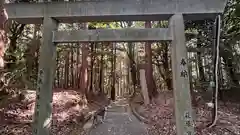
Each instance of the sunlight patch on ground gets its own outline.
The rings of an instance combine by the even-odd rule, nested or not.
[[[23,102],[16,101],[6,105],[4,108],[0,108],[0,135],[4,134],[19,135],[29,135],[31,132],[31,123],[34,111],[35,105],[36,92],[34,91],[24,91],[25,95],[25,100],[21,101]],[[67,134],[70,130],[67,130],[67,127],[63,128],[65,126],[70,124],[66,124],[66,122],[68,123],[72,121],[78,117],[82,115],[84,109],[88,109],[85,105],[84,107],[81,98],[80,100],[81,95],[77,92],[72,90],[68,90],[64,91],[58,91],[53,93],[53,127],[51,127],[53,135]],[[28,123],[23,123],[21,122],[26,122],[24,121],[28,121]],[[10,128],[11,130],[8,129]]]

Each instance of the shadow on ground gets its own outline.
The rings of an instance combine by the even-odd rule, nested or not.
[[[205,105],[207,104],[203,102],[196,108],[195,107],[196,116],[195,114],[196,121],[195,119],[196,129],[196,135],[239,135],[240,133],[240,108],[239,104],[228,102],[222,103],[224,102],[219,102],[218,109],[218,121],[215,127],[211,128],[212,129],[206,128],[206,125],[210,123],[211,117],[211,109]],[[149,135],[157,135],[161,134],[170,135],[174,135],[176,134],[176,130],[174,114],[174,108],[173,95],[170,91],[169,93],[160,93],[159,97],[156,99],[154,104],[152,104],[138,108],[139,113],[150,121],[148,131],[149,131]]]
[[[88,112],[98,107],[95,103],[88,104],[80,97],[84,97],[79,93],[73,90],[54,90],[53,99],[53,123],[51,129],[51,133],[55,135],[66,135],[68,134],[73,135],[75,131],[79,133],[79,127],[81,127],[83,118]],[[35,91],[30,91],[30,90],[26,92],[26,96],[25,100],[21,101],[15,98],[8,99],[0,108],[0,135],[28,135],[32,134],[31,128],[31,124],[35,106]],[[103,104],[106,102],[100,97],[95,100],[99,104]]]

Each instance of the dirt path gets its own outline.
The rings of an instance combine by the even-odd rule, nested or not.
[[[137,120],[133,114],[131,114],[129,107],[126,100],[122,99],[118,101],[110,104],[107,111],[106,118],[104,121],[104,123],[98,125],[90,131],[89,135],[147,135],[147,131],[145,126],[141,122]]]

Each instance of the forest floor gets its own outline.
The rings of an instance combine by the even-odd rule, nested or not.
[[[206,128],[206,125],[210,123],[211,117],[211,110],[207,105],[203,103],[199,105],[197,109],[195,109],[196,114],[197,115],[193,116],[196,120],[195,121],[195,125],[196,135],[240,135],[240,104],[233,103],[227,102],[223,103],[221,102],[219,103],[218,112],[218,118],[219,118],[215,127],[211,128]],[[165,94],[160,94],[158,98],[155,101],[155,103],[147,106],[142,106],[137,109],[139,113],[150,121],[148,131],[149,131],[149,135],[160,135],[158,134],[165,135],[174,135],[176,134],[176,130],[173,106],[173,94],[171,93],[163,93]]]
[[[82,95],[74,90],[54,90],[53,99],[53,123],[51,129],[51,133],[55,135],[68,135],[66,134],[75,135],[74,131],[78,132],[83,116],[90,112],[98,107],[102,104],[106,104],[107,101],[103,100],[101,97],[94,99],[98,104],[93,103],[89,104],[85,104],[85,102],[81,100]],[[4,101],[6,102],[1,102],[0,109],[0,135],[28,135],[32,134],[31,125],[33,115],[35,106],[35,91],[27,91],[25,100],[21,101],[15,98],[8,99]]]
[[[54,90],[53,99],[53,123],[51,129],[52,135],[75,135],[79,133],[79,128],[82,123],[80,122],[83,116],[95,109],[101,105],[107,103],[101,97],[94,99],[98,104],[93,103],[89,104],[85,104],[83,100],[81,100],[82,95],[74,90]],[[15,98],[7,99],[4,104],[1,100],[0,109],[0,135],[31,135],[31,125],[35,102],[35,91],[28,91],[25,100],[21,101]],[[219,104],[218,121],[215,127],[210,129],[206,128],[206,126],[211,118],[211,109],[203,103],[197,107],[196,111],[196,116],[193,116],[197,119],[195,120],[196,126],[197,135],[240,135],[240,104],[227,102],[224,103],[220,102]],[[167,93],[163,94],[161,92],[156,100],[155,98],[155,103],[147,106],[142,106],[138,108],[139,113],[148,119],[150,122],[148,125],[148,129],[149,135],[163,135],[161,134],[170,135],[174,135],[176,132],[176,130],[173,107],[173,93]]]

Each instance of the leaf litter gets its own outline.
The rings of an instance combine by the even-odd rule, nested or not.
[[[210,123],[211,117],[211,109],[204,104],[200,105],[196,108],[194,108],[195,115],[193,115],[194,120],[195,132],[196,135],[240,135],[240,105],[236,103],[224,102],[226,103],[220,102],[219,101],[218,112],[218,120],[216,126],[212,128],[207,128],[206,126]],[[174,106],[173,97],[172,93],[167,93],[167,97],[163,96],[160,95],[157,99],[154,100],[154,103],[146,106],[144,106],[138,109],[140,114],[146,118],[151,122],[149,123],[148,124],[148,129],[149,135],[176,135],[176,127],[174,115]]]
[[[53,97],[53,112],[52,119],[51,134],[56,135],[64,135],[69,134],[71,135],[80,134],[83,117],[85,115],[97,106],[93,104],[87,104],[85,100],[82,99],[82,94],[73,90],[54,90]],[[0,106],[0,135],[32,135],[32,121],[34,112],[36,95],[35,91],[28,91],[26,95],[24,100],[20,102],[20,101],[14,98],[10,100],[4,105]],[[100,101],[96,102],[101,103],[101,99]]]

